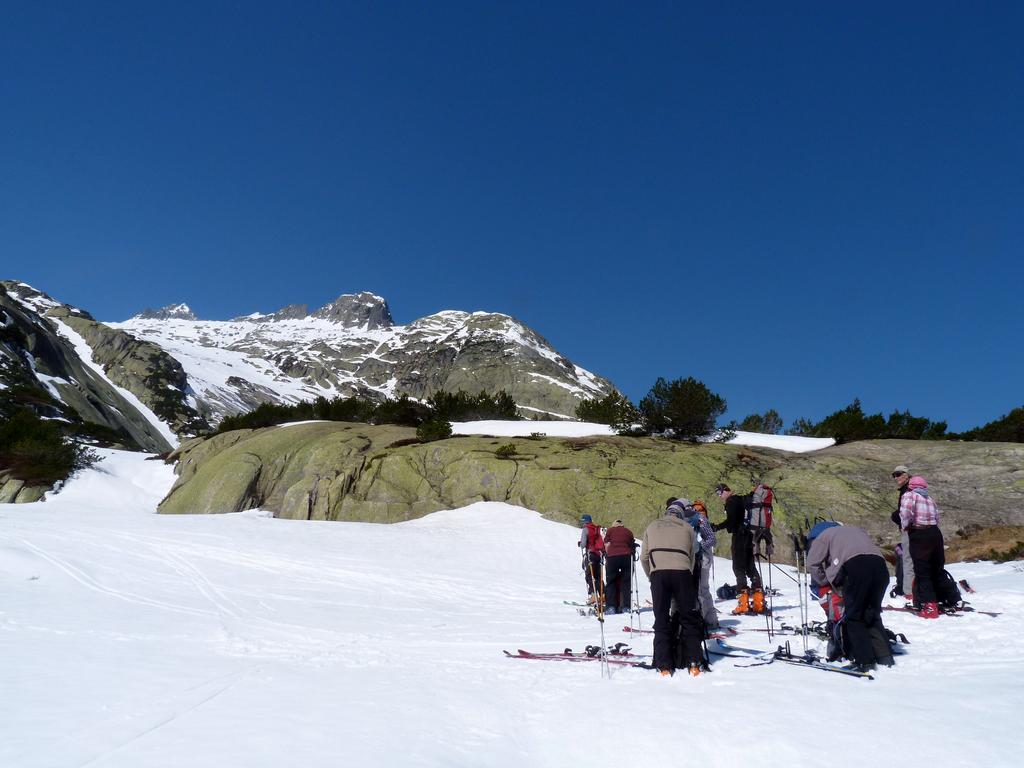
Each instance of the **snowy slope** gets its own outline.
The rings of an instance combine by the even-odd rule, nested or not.
[[[453,434],[525,437],[537,432],[550,436],[569,437],[600,436],[615,435],[615,431],[608,425],[584,422],[562,421],[500,421],[495,420],[453,423]],[[801,453],[824,449],[836,443],[833,438],[815,438],[781,435],[774,435],[737,431],[735,437],[726,442],[731,444],[770,448],[795,453]]]
[[[126,389],[117,385],[107,376],[102,367],[94,361],[92,350],[84,338],[65,323],[56,318],[49,318],[59,335],[70,343],[81,361],[136,409],[158,434],[164,438],[170,446],[176,447],[180,442],[176,434],[147,406],[133,393]],[[42,379],[41,375],[37,374],[38,378]]]
[[[909,634],[911,654],[870,682],[784,665],[740,669],[724,658],[704,677],[663,679],[645,670],[619,669],[603,680],[597,665],[506,660],[501,649],[562,650],[600,642],[599,624],[561,603],[583,596],[574,529],[504,504],[480,504],[397,525],[279,521],[256,512],[219,516],[158,517],[152,510],[173,479],[170,468],[137,455],[106,451],[106,461],[44,504],[5,506],[0,518],[0,766],[221,767],[229,766],[569,766],[573,765],[830,766],[1008,766],[1019,764],[1017,724],[1022,705],[1024,576],[1020,564],[955,566],[950,570],[976,585],[975,606],[1003,611],[998,619],[976,614],[927,622],[900,613],[885,616],[891,628]],[[774,571],[779,615],[797,621],[794,584]],[[609,617],[605,629],[608,642],[625,641],[624,618]],[[734,644],[768,648],[764,633],[744,632]],[[718,584],[728,577],[727,563],[717,560]],[[633,648],[649,653],[651,640],[641,636]],[[763,619],[743,619],[745,628],[763,626]],[[755,735],[741,723],[761,723]]]

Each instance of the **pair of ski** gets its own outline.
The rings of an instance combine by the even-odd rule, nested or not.
[[[965,613],[976,613],[992,617],[997,617],[1001,615],[1001,612],[996,612],[980,610],[973,607],[966,603],[962,603],[955,608],[939,608],[939,614],[947,616],[961,616]],[[886,611],[897,611],[920,615],[922,611],[917,608],[911,603],[907,603],[902,606],[896,606],[886,605],[881,608]]]
[[[784,646],[780,646],[773,652],[766,652],[751,664],[737,664],[738,667],[751,667],[767,665],[776,662],[781,662],[864,679],[872,680],[875,678],[870,673],[850,667],[845,667],[823,661],[813,652],[808,652],[804,655],[797,655],[792,653],[789,642]]]
[[[735,647],[718,639],[717,644],[724,650],[720,652],[708,648],[708,654],[716,656],[726,656],[734,658],[746,658],[751,659],[752,663],[734,665],[743,668],[767,665],[777,661],[860,678],[874,679],[870,673],[830,663],[823,661],[812,652],[802,656],[793,654],[788,642],[783,646],[778,646],[775,651],[761,651],[753,649]]]
[[[569,647],[560,653],[537,653],[519,649],[515,653],[505,650],[503,652],[507,658],[537,660],[579,662],[603,662],[620,666],[629,666],[645,668],[652,668],[650,662],[650,656],[633,654],[629,646],[623,643],[618,643],[606,650],[593,646],[588,646],[584,652],[573,652]]]
[[[824,662],[811,655],[801,657],[791,653],[788,645],[769,652],[732,646],[718,639],[717,644],[722,650],[707,649],[710,656],[751,659],[754,663],[736,666],[745,667],[762,666],[778,661],[866,679],[874,679],[870,673],[842,667]],[[620,643],[602,654],[599,649],[590,648],[582,653],[574,653],[569,648],[560,653],[537,653],[519,649],[515,653],[505,650],[504,655],[509,658],[579,663],[603,661],[613,665],[653,669],[648,655],[639,655],[631,653],[628,647]]]
[[[576,602],[578,601],[563,600],[563,604],[574,608],[580,616],[598,616],[598,608],[595,604]],[[644,608],[638,609],[634,608],[628,613],[633,614],[633,613],[650,612],[652,608]],[[624,614],[612,614],[605,611],[604,616],[615,615],[626,615]]]
[[[726,627],[722,627],[707,634],[707,639],[724,639],[737,635],[737,630]],[[634,634],[654,635],[654,629],[639,629],[628,626],[624,626],[622,631]]]

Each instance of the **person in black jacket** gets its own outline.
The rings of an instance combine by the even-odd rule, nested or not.
[[[735,495],[727,485],[721,483],[716,486],[715,492],[724,503],[726,520],[712,526],[715,531],[725,529],[732,537],[731,555],[734,575],[737,581],[738,603],[732,614],[737,615],[752,613],[762,613],[765,609],[761,578],[756,568],[754,557],[753,536],[746,524],[746,509],[741,496]],[[753,601],[748,590],[748,578],[753,591]]]

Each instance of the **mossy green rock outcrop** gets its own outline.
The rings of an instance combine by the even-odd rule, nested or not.
[[[48,487],[31,485],[20,479],[14,477],[8,472],[0,471],[0,503],[30,503],[40,500],[50,488]]]
[[[721,444],[690,445],[649,438],[521,438],[459,437],[427,444],[416,443],[412,428],[317,421],[258,430],[241,430],[183,444],[170,458],[178,461],[179,479],[159,510],[165,513],[223,513],[259,507],[289,519],[396,522],[481,501],[502,501],[536,510],[550,518],[573,524],[585,512],[604,525],[619,517],[639,535],[671,496],[704,497],[714,520],[722,519],[721,506],[710,491],[721,480],[744,492],[760,477],[777,489],[776,525],[778,539],[818,515],[863,525],[884,544],[894,539],[896,530],[889,519],[897,498],[888,473],[896,463],[906,463],[929,478],[943,511],[947,536],[963,525],[1021,524],[1024,520],[1024,446],[1008,444],[927,443],[912,441],[875,441],[839,446],[807,455]],[[506,459],[496,455],[497,448],[512,443],[516,451]],[[790,547],[779,547],[784,558]]]

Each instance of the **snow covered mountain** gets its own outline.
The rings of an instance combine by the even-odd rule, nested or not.
[[[198,320],[186,303],[144,311],[124,323],[99,323],[86,311],[59,301],[24,283],[0,280],[0,322],[5,336],[0,340],[0,391],[32,393],[33,402],[46,402],[53,406],[51,417],[101,425],[119,434],[123,445],[162,453],[177,443],[177,437],[198,434],[228,415],[247,411],[262,403],[291,403],[315,398],[358,395],[378,399],[405,394],[421,400],[441,389],[496,392],[503,389],[515,399],[524,415],[571,418],[580,399],[605,396],[614,385],[572,363],[535,332],[508,315],[444,311],[404,325],[395,325],[385,299],[370,293],[344,295],[311,313],[305,305],[292,305],[270,314],[257,313],[227,321]]]
[[[69,422],[77,433],[127,447],[162,453],[177,444],[177,434],[193,434],[209,426],[189,404],[188,382],[180,365],[161,349],[96,321],[86,311],[61,303],[23,283],[0,281],[0,413],[17,406],[29,406],[45,417]]]
[[[196,320],[185,304],[140,313],[126,322],[108,324],[161,348],[182,364],[195,397],[195,406],[212,424],[229,414],[246,411],[263,402],[294,402],[311,398],[359,395],[374,398],[408,396],[422,400],[438,390],[507,391],[526,414],[571,418],[580,399],[605,396],[615,387],[608,381],[585,370],[554,350],[540,335],[510,316],[495,313],[443,311],[404,325],[395,325],[385,299],[366,292],[341,297],[310,313],[305,305],[291,305],[271,314],[256,313],[228,321]]]

